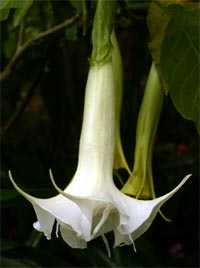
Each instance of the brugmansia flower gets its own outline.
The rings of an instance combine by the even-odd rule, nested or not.
[[[113,71],[112,56],[111,34],[115,7],[112,2],[98,1],[97,10],[95,16],[92,36],[93,40],[93,48],[90,68],[86,88],[83,121],[79,149],[78,166],[75,174],[70,184],[65,190],[67,198],[62,195],[58,195],[49,199],[38,199],[27,194],[18,187],[14,181],[10,171],[9,176],[15,188],[26,198],[31,202],[35,210],[38,220],[34,225],[36,229],[43,232],[47,238],[50,238],[53,225],[56,218],[57,226],[57,231],[60,230],[63,238],[70,246],[82,248],[86,247],[87,242],[97,236],[102,235],[112,229],[112,225],[107,224],[108,214],[110,221],[114,212],[114,208],[112,204],[108,202],[109,198],[105,190],[105,185],[112,184],[113,157],[114,153],[115,141],[115,83]],[[104,15],[105,9],[108,14]],[[107,18],[104,21],[103,17]]]
[[[47,199],[40,199],[32,196],[26,193],[19,188],[14,181],[10,171],[9,176],[14,186],[25,198],[31,202],[35,210],[38,221],[33,225],[37,230],[43,232],[49,240],[55,220],[57,224],[57,229],[56,234],[60,231],[63,238],[71,247],[84,248],[87,246],[87,242],[101,235],[106,242],[104,233],[113,231],[115,238],[114,246],[130,244],[149,228],[159,209],[185,182],[189,176],[186,176],[176,188],[164,196],[151,200],[138,200],[125,195],[115,186],[112,175],[115,149],[116,111],[116,88],[112,57],[111,35],[112,29],[112,17],[106,16],[109,22],[109,30],[105,27],[100,27],[97,21],[104,24],[104,12],[107,11],[109,15],[112,13],[113,5],[113,1],[98,1],[97,9],[98,21],[95,14],[95,19],[93,35],[93,50],[91,64],[86,87],[83,120],[79,148],[78,165],[74,176],[68,186],[63,191],[55,184],[51,171],[50,174],[53,184],[59,193],[57,196]],[[99,34],[99,29],[104,29],[102,34]]]
[[[22,191],[14,182],[10,174],[11,180],[16,189],[30,201],[35,209],[38,220],[34,227],[50,238],[53,225],[55,218],[63,238],[70,246],[75,247],[82,248],[86,247],[86,242],[98,236],[113,230],[115,237],[115,246],[130,244],[148,229],[160,207],[184,184],[188,177],[187,175],[180,184],[171,192],[161,197],[151,200],[138,200],[127,196],[118,190],[114,184],[112,174],[115,145],[115,100],[116,94],[115,85],[113,77],[113,67],[111,59],[101,66],[92,66],[90,69],[86,89],[83,123],[80,141],[78,165],[77,170],[71,182],[64,191],[58,188],[53,181],[55,187],[61,193],[57,196],[49,199],[39,199],[31,196]]]
[[[26,198],[31,202],[35,210],[39,222],[33,227],[43,232],[49,239],[55,218],[60,228],[63,239],[71,246],[83,248],[86,247],[86,242],[101,234],[101,228],[108,216],[112,214],[113,208],[112,204],[108,203],[109,199],[107,195],[107,187],[112,184],[113,159],[115,143],[115,86],[114,82],[112,61],[110,56],[110,60],[100,66],[92,66],[89,72],[86,89],[85,98],[83,122],[80,140],[78,164],[77,170],[71,182],[65,190],[67,198],[61,195],[48,199],[39,199],[31,196],[22,191],[15,183],[12,178],[11,174],[9,171],[10,178],[15,188]],[[110,230],[113,228],[109,226]]]

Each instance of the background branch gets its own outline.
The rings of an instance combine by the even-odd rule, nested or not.
[[[35,37],[29,40],[22,45],[18,46],[13,56],[7,65],[4,70],[0,75],[0,81],[2,81],[6,79],[10,76],[13,67],[26,50],[32,45],[36,42],[46,37],[54,34],[73,25],[78,18],[79,18],[79,14],[77,14],[70,19],[65,20],[64,22],[58,25],[39,34]]]
[[[17,48],[21,46],[23,41],[24,27],[24,22],[22,21],[20,25],[19,32],[18,40],[17,44]]]

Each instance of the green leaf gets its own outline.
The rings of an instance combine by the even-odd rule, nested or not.
[[[24,4],[24,2],[25,2],[27,1],[19,0],[15,1],[17,0],[10,0],[11,9],[12,8],[23,8]]]
[[[13,19],[13,23],[15,27],[18,26],[22,19],[33,2],[33,0],[0,0],[0,21],[7,19],[8,16],[11,8],[12,8],[16,9],[14,15]]]
[[[170,20],[170,16],[166,13],[155,3],[151,3],[149,7],[147,18],[147,23],[151,39],[151,42],[149,43],[149,47],[154,61],[156,65],[160,63],[161,47],[163,41],[166,28]]]
[[[198,131],[200,134],[199,102],[200,104],[199,75],[200,60],[199,47],[199,16],[200,14],[199,9],[187,8],[175,5],[167,7],[167,13],[172,17],[166,31],[162,46],[162,50],[160,62],[160,66],[163,75],[166,81],[169,86],[171,99],[174,105],[180,114],[187,119],[195,122]]]
[[[185,7],[178,5],[173,5],[165,6],[158,3],[157,9],[157,17],[154,11],[153,16],[149,17],[148,24],[153,42],[150,43],[150,48],[153,59],[156,63],[163,80],[164,89],[170,92],[171,99],[178,112],[186,119],[191,120],[195,123],[198,131],[200,134],[199,101],[200,103],[199,88],[199,64],[200,60],[199,49],[199,22],[200,10],[197,8]],[[155,24],[151,23],[155,18]]]
[[[10,0],[1,0],[0,3],[0,21],[6,20],[9,14],[10,8]]]
[[[0,10],[6,7],[10,1],[11,0],[0,0]]]
[[[33,1],[34,0],[27,0],[25,1],[16,1],[19,2],[21,3],[19,4],[23,3],[23,5],[17,8],[14,15],[13,22],[13,23],[15,27],[18,26],[22,19],[26,13],[29,7],[32,5]]]

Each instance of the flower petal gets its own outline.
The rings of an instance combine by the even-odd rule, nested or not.
[[[115,243],[114,241],[114,247],[127,245],[131,245],[132,243],[132,239],[130,239],[130,235],[126,234],[121,234],[117,229],[116,227],[114,230]]]
[[[118,208],[120,220],[117,229],[119,233],[115,231],[116,237],[115,245],[119,245],[123,243],[126,244],[130,242],[129,239],[135,240],[145,232],[150,226],[161,206],[179,190],[188,179],[192,175],[187,175],[176,188],[175,188],[170,192],[160,197],[153,200],[138,200],[125,195],[120,192],[113,195],[113,201]],[[128,235],[129,234],[132,236],[129,238],[122,235]],[[127,215],[130,218],[126,218]]]
[[[30,201],[34,208],[38,219],[39,223],[34,224],[34,228],[40,231],[44,232],[45,236],[50,239],[53,226],[56,217],[58,222],[63,222],[68,227],[68,231],[70,227],[76,235],[76,236],[81,237],[86,240],[90,240],[91,223],[76,203],[60,194],[54,197],[46,199],[42,199],[34,197],[26,193],[17,186],[13,179],[10,170],[9,172],[9,176],[12,183],[16,190],[21,194],[29,201]]]
[[[78,248],[82,249],[87,248],[87,243],[84,239],[77,236],[76,232],[74,232],[72,228],[69,226],[60,222],[60,231],[63,239],[67,244],[73,248]]]
[[[69,199],[74,201],[80,208],[84,215],[86,215],[88,220],[91,224],[91,236],[90,241],[92,238],[99,236],[97,235],[102,235],[102,232],[98,232],[104,224],[111,211],[113,210],[113,206],[112,204],[108,202],[109,197],[105,197],[105,199],[103,196],[99,197],[99,195],[94,196],[96,197],[90,196],[83,196],[85,197],[71,195],[66,192],[67,187],[64,191],[58,187],[54,180],[51,170],[50,171],[50,177],[53,185],[58,192],[65,197]],[[112,227],[107,223],[106,227],[104,229],[104,233],[112,230]]]
[[[49,213],[39,207],[39,206],[32,203],[33,206],[38,220],[37,222],[33,223],[33,227],[38,231],[43,232],[46,238],[49,240],[51,239],[51,234],[55,220],[55,217],[53,216]]]

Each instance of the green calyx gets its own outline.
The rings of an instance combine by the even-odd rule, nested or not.
[[[111,1],[102,0],[98,0],[94,21],[92,33],[92,43],[93,47],[92,54],[90,61],[90,65],[93,66],[98,66],[103,64],[107,62],[112,56],[112,53],[111,35],[113,28],[114,19],[116,7],[116,2],[115,0]]]
[[[131,173],[124,154],[122,145],[121,141],[120,124],[121,104],[122,104],[123,84],[123,71],[122,60],[121,56],[120,51],[116,37],[115,32],[113,31],[111,36],[111,40],[113,48],[112,53],[112,61],[114,73],[116,90],[116,117],[115,124],[116,140],[115,149],[114,162],[113,166],[114,170],[121,169],[125,169],[130,175]]]
[[[161,112],[163,102],[164,94],[159,79],[157,70],[153,62],[151,68],[149,75],[146,86],[145,91],[140,109],[137,125],[136,136],[136,144],[134,158],[134,165],[132,173],[130,177],[122,189],[122,192],[135,197],[139,199],[154,199],[155,195],[153,182],[152,167],[152,159],[154,138],[156,133],[157,128]]]

